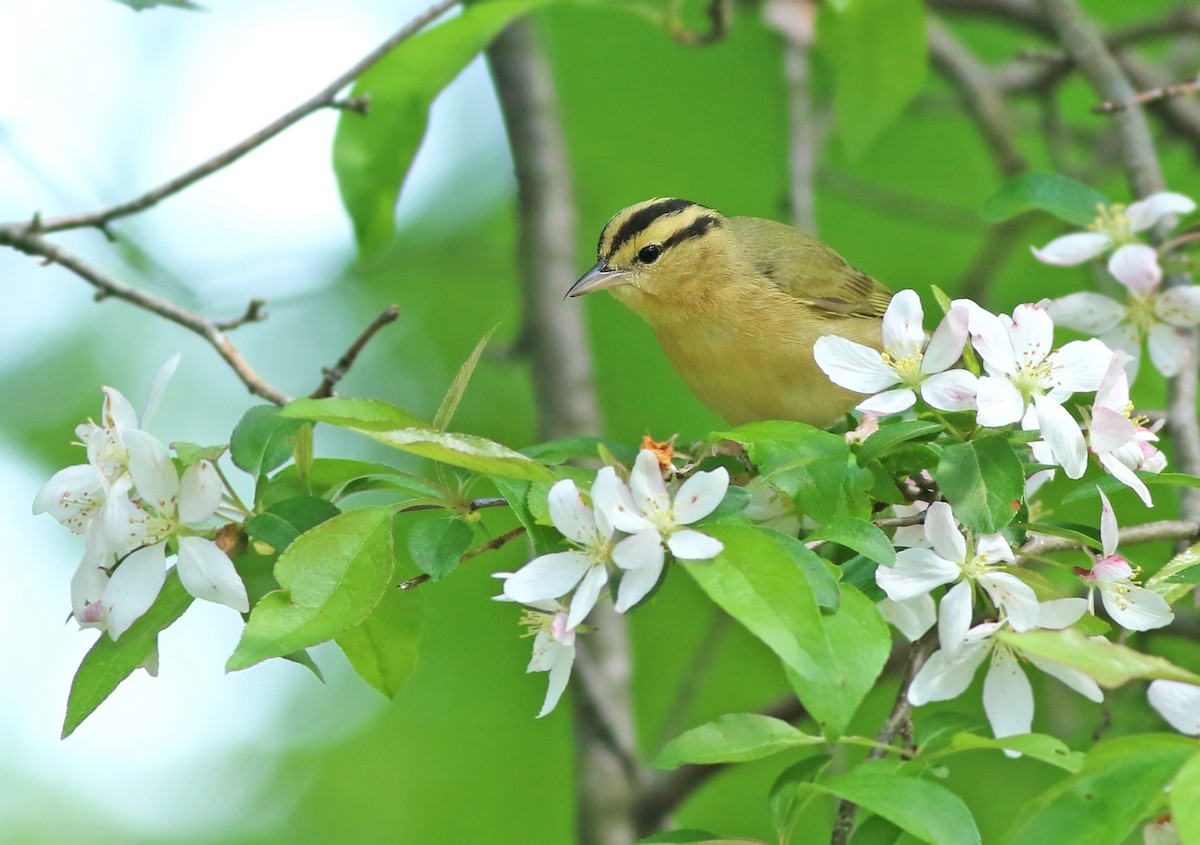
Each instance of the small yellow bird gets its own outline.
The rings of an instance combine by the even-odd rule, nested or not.
[[[881,284],[848,264],[841,256],[815,238],[785,224],[751,217],[727,217],[714,210],[683,199],[658,197],[619,211],[601,231],[597,263],[567,291],[571,297],[605,289],[650,324],[668,357],[693,392],[707,406],[733,424],[769,419],[793,420],[823,427],[833,423],[865,397],[833,384],[814,362],[813,346],[818,337],[832,334],[881,349],[881,320],[893,293]]]

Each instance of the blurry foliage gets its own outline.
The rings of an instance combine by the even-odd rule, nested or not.
[[[519,543],[468,564],[457,576],[407,597],[424,605],[425,623],[416,669],[404,690],[361,729],[329,746],[284,751],[267,794],[293,804],[275,831],[204,839],[226,843],[479,842],[560,845],[571,840],[570,714],[565,706],[549,720],[534,720],[544,681],[524,675],[528,642],[517,638],[510,611],[488,600],[497,591],[489,571],[516,568],[525,558]],[[579,268],[591,265],[599,228],[617,209],[651,196],[683,196],[732,214],[785,218],[788,144],[781,39],[744,6],[727,40],[704,48],[679,46],[644,20],[594,7],[557,6],[532,18],[554,69],[572,164],[579,219]],[[359,326],[390,301],[401,304],[401,319],[377,340],[340,389],[392,401],[428,418],[474,342],[498,321],[502,325],[462,403],[455,426],[520,448],[535,437],[527,363],[498,352],[517,332],[513,208],[478,208],[466,183],[445,186],[444,205],[467,210],[453,232],[405,228],[382,258],[367,269],[351,269],[303,303],[284,303],[267,323],[238,330],[246,355],[297,393],[309,391]],[[1002,182],[992,159],[944,83],[932,74],[910,109],[853,160],[833,138],[820,155],[816,210],[820,234],[857,265],[896,289],[937,284],[953,296],[987,229],[977,211]],[[660,749],[664,724],[692,726],[727,711],[759,708],[788,689],[775,659],[738,626],[727,626],[686,713],[670,712],[715,612],[689,578],[674,577],[631,622],[634,647],[633,689],[642,751],[652,757]],[[123,373],[108,332],[111,319],[141,331],[155,320],[118,303],[101,303],[82,331],[48,339],[37,355],[0,373],[0,391],[22,399],[0,413],[0,434],[51,468],[70,461],[63,435],[99,408],[100,393],[80,394],[76,385],[147,378],[157,364],[132,358]],[[646,326],[608,297],[588,297],[586,309],[607,436],[634,443],[645,432],[689,441],[722,424],[699,404],[675,374]],[[953,757],[943,784],[970,802],[985,842],[997,841],[1025,803],[1059,775],[1031,759],[1014,764],[992,750]],[[799,749],[790,756],[736,767],[699,792],[676,816],[678,824],[771,838],[766,792],[781,768],[811,753]],[[1038,675],[1035,729],[1051,731],[1076,748],[1111,718],[1110,736],[1150,729],[1138,687],[1111,691],[1106,705],[1093,705]],[[988,303],[999,308],[1084,286],[1087,272],[1041,267],[1018,246],[991,283]],[[955,31],[985,59],[1009,58],[1033,40],[1021,31],[974,20],[955,24]],[[308,710],[337,711],[344,696],[362,695],[360,680],[348,685],[307,683],[282,727]],[[1168,1],[1092,0],[1088,12],[1113,21],[1165,13]],[[1194,195],[1200,190],[1189,151],[1162,146],[1170,188]],[[1030,105],[1015,110],[1022,123],[1017,145],[1034,168],[1050,168]],[[1086,113],[1094,98],[1074,82],[1060,90],[1063,115],[1090,130],[1108,120]],[[894,690],[885,686],[870,695],[849,729],[872,732],[889,707]],[[957,701],[920,708],[917,731],[944,712],[980,711],[980,679]],[[1158,633],[1151,641],[1184,667],[1200,668],[1197,644]],[[252,404],[214,363],[211,389],[220,407]],[[1148,367],[1134,394],[1138,407],[1162,407],[1163,381]],[[1042,243],[1062,229],[1041,217],[1029,223],[1025,242]],[[1112,170],[1095,187],[1118,201],[1128,193],[1118,174]],[[957,222],[926,219],[920,200],[953,208]],[[100,820],[88,830],[89,841],[135,842],[128,832],[109,836]],[[913,198],[911,212],[901,213],[873,200],[894,195]],[[484,523],[493,537],[511,525],[507,514],[486,514]],[[818,800],[805,811],[829,823],[834,804]],[[179,342],[195,360],[212,353],[188,339]],[[308,333],[319,315],[337,329]],[[828,91],[828,79],[817,61],[817,87]],[[354,439],[367,458],[385,454]],[[342,659],[327,649],[317,662]]]

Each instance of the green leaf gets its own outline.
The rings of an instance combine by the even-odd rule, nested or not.
[[[1200,477],[1184,473],[1164,473],[1155,474],[1151,473],[1139,473],[1139,477],[1149,485],[1176,486],[1183,486],[1196,488],[1200,487]]]
[[[550,0],[496,0],[468,5],[461,14],[402,43],[356,81],[350,96],[370,98],[366,115],[347,110],[340,115],[333,145],[333,164],[341,198],[352,222],[361,257],[376,257],[391,240],[394,232],[394,211],[400,190],[426,128],[430,103],[511,20]]]
[[[1084,755],[1080,752],[1071,751],[1061,740],[1048,735],[1035,733],[996,739],[971,733],[957,733],[950,744],[950,751],[963,751],[984,749],[1011,750],[1073,773],[1078,772],[1083,766]]]
[[[675,768],[684,764],[705,764],[739,762],[761,759],[791,748],[824,744],[822,737],[806,734],[784,721],[762,714],[738,714],[727,714],[705,724],[687,731],[666,744],[654,764],[658,768]]]
[[[415,669],[418,655],[418,640],[424,613],[424,604],[418,591],[402,591],[388,588],[371,613],[358,625],[337,635],[336,641],[357,673],[370,684],[389,698],[394,698]]]
[[[278,552],[282,552],[302,534],[319,524],[338,515],[341,511],[326,499],[306,496],[281,501],[263,513],[254,515],[245,521],[244,528],[249,536],[267,543]]]
[[[1024,495],[1024,477],[1020,461],[1012,447],[1003,436],[987,436],[969,442],[949,445],[944,449],[934,475],[943,494],[951,505],[958,520],[969,528],[980,533],[995,533],[1010,523],[1016,515]]]
[[[819,795],[819,791],[813,789],[811,784],[832,761],[832,756],[825,754],[818,754],[804,759],[788,767],[777,777],[769,793],[769,805],[773,825],[781,842],[787,842],[799,816],[813,799]]]
[[[1170,603],[1174,603],[1192,590],[1195,576],[1200,572],[1200,544],[1195,544],[1176,555],[1145,582],[1146,588],[1154,590]]]
[[[1075,225],[1086,226],[1098,216],[1098,206],[1110,206],[1105,196],[1089,186],[1054,172],[1027,171],[1012,178],[985,202],[981,210],[982,216],[990,222],[998,223],[1034,209],[1040,209]]]
[[[878,563],[891,566],[895,560],[895,550],[888,536],[877,526],[870,521],[854,518],[846,518],[826,524],[808,536],[807,540],[825,540],[851,549]]]
[[[203,460],[215,462],[229,449],[228,445],[210,446],[202,446],[184,441],[172,441],[169,446],[174,450],[183,464],[188,466]]]
[[[293,542],[277,561],[274,574],[282,589],[268,594],[253,608],[237,648],[226,664],[227,671],[245,669],[271,657],[277,657],[324,642],[363,622],[390,586],[394,566],[391,543],[391,510],[387,508],[367,508],[339,515],[311,529]]]
[[[529,446],[520,450],[523,454],[550,465],[561,464],[573,458],[595,459],[602,447],[613,453],[624,465],[631,465],[636,458],[638,450],[628,443],[596,437],[582,436],[554,440]]]
[[[1186,843],[1200,843],[1200,801],[1196,800],[1200,793],[1200,752],[1184,763],[1177,773],[1172,783],[1170,795],[1170,806],[1173,819],[1180,837],[1180,841]]]
[[[822,609],[833,612],[839,608],[841,600],[838,583],[838,579],[842,572],[841,568],[818,555],[797,538],[774,530],[761,527],[758,529],[767,533],[778,543],[788,550],[808,580],[818,606]]]
[[[424,428],[406,428],[388,431],[360,431],[376,440],[404,451],[437,461],[488,475],[549,482],[557,479],[547,467],[503,445],[479,436],[445,432]]]
[[[151,657],[157,648],[158,633],[178,620],[193,601],[192,596],[185,591],[173,567],[153,605],[115,642],[105,633],[96,641],[83,659],[72,681],[62,733],[64,739],[72,733],[117,687],[121,682]]]
[[[938,845],[973,845],[982,841],[969,809],[958,796],[936,783],[908,776],[875,772],[851,772],[814,785],[818,788],[885,818],[921,841]]]
[[[900,445],[915,440],[928,438],[943,431],[943,426],[937,422],[917,420],[911,420],[883,426],[876,432],[868,437],[857,449],[857,460],[860,466],[866,466],[869,461],[887,455]]]
[[[837,612],[822,618],[830,656],[829,670],[824,677],[802,678],[789,671],[789,680],[802,703],[821,727],[824,735],[831,740],[842,735],[861,703],[873,688],[886,663],[891,650],[891,634],[873,602],[852,586],[844,583],[841,587],[841,605]]]
[[[532,542],[535,554],[539,556],[555,550],[562,541],[562,535],[552,527],[541,523],[533,512],[529,504],[529,497],[532,486],[530,482],[493,476],[489,478],[508,503],[513,513],[521,524],[526,528],[526,535]]]
[[[296,465],[289,465],[271,477],[259,494],[261,507],[269,508],[284,500],[306,496],[317,496],[330,500],[337,500],[354,493],[376,490],[395,490],[424,498],[440,498],[445,495],[428,480],[416,475],[384,464],[333,458],[319,458],[312,461],[307,478],[302,478]]]
[[[857,157],[867,149],[882,131],[896,121],[923,84],[927,70],[924,10],[920,0],[854,0],[841,13],[821,6],[817,21],[817,49],[833,72],[836,130],[849,156]]]
[[[161,7],[174,8],[190,11],[208,11],[205,7],[190,0],[114,0],[138,12]]]
[[[726,838],[697,829],[678,829],[669,831],[664,831],[639,840],[639,845],[655,845],[659,843],[684,843],[688,845],[766,845],[760,840],[753,840],[741,838],[732,839]]]
[[[250,408],[236,425],[231,435],[230,452],[234,464],[256,478],[266,474],[280,466],[292,457],[296,435],[303,425],[302,421],[290,418],[278,407],[271,405],[262,405]]]
[[[1163,734],[1121,737],[1098,744],[1087,754],[1080,772],[1056,784],[1036,798],[1027,806],[1008,841],[1008,845],[1120,845],[1161,802],[1162,792],[1183,765],[1197,753],[1195,739]],[[1195,794],[1188,797],[1195,803]]]
[[[416,566],[435,580],[440,580],[456,568],[462,555],[470,545],[474,535],[472,529],[461,518],[438,518],[422,519],[414,524],[408,534],[408,549]]]
[[[1014,523],[1014,527],[1032,533],[1058,537],[1070,540],[1098,550],[1102,549],[1098,529],[1083,525],[1062,523],[1032,522],[1034,523]]]
[[[1105,640],[1095,640],[1072,628],[1061,630],[1037,630],[1020,633],[1005,631],[997,632],[996,638],[1026,654],[1051,660],[1077,669],[1092,677],[1101,687],[1114,688],[1134,679],[1167,679],[1200,685],[1200,676],[1176,666],[1163,658],[1142,653],[1128,647]]]
[[[334,397],[321,399],[302,398],[294,400],[279,410],[280,415],[289,418],[319,422],[359,430],[385,430],[410,427],[423,427],[427,425],[424,421],[401,408],[379,400],[347,397]]]
[[[438,410],[434,416],[433,427],[440,430],[446,430],[456,411],[486,345],[499,326],[498,323],[484,335],[477,344],[472,352],[460,367]]]
[[[742,444],[751,460],[771,483],[793,499],[800,510],[822,525],[844,517],[870,517],[871,499],[869,493],[874,485],[874,476],[869,470],[859,466],[843,437],[799,423],[783,421],[768,421],[744,425],[730,431],[717,432],[709,437],[728,439]]]
[[[788,551],[764,531],[740,526],[712,526],[706,531],[724,544],[724,551],[710,561],[679,561],[711,599],[775,652],[787,666],[807,680],[828,677],[831,658],[819,611],[809,582]]]

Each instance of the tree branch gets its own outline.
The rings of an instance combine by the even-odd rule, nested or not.
[[[1194,522],[1181,520],[1163,520],[1119,529],[1119,545],[1123,547],[1150,542],[1166,541],[1191,543],[1200,538],[1200,524]],[[1047,535],[1036,535],[1018,549],[1018,559],[1015,565],[1020,565],[1024,559],[1042,556],[1058,552],[1080,550],[1084,548],[1083,544],[1069,539]]]
[[[407,24],[315,95],[236,145],[134,199],[96,211],[43,219],[36,216],[29,222],[9,224],[0,228],[26,234],[42,234],[94,226],[104,231],[110,222],[145,210],[231,164],[314,112],[328,107],[349,108],[360,111],[364,106],[360,99],[338,100],[339,93],[398,45],[411,37],[461,1],[459,0],[440,0]]]
[[[349,371],[366,345],[380,329],[396,320],[400,308],[394,304],[381,312],[363,331],[332,368],[322,368],[323,379],[320,385],[310,394],[310,398],[326,398],[334,395],[334,387]]]
[[[250,366],[224,333],[220,324],[168,301],[137,289],[109,275],[66,250],[38,236],[0,228],[0,245],[8,246],[31,256],[43,258],[46,262],[60,265],[92,285],[97,291],[97,298],[116,297],[186,328],[204,338],[229,365],[251,393],[280,406],[291,400],[288,395],[267,384]],[[253,302],[247,313],[255,313]],[[244,322],[235,320],[234,325]]]

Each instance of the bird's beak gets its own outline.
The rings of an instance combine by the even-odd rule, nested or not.
[[[600,261],[573,284],[566,294],[567,297],[575,297],[583,295],[599,290],[607,289],[624,283],[627,272],[608,268],[604,262]]]

